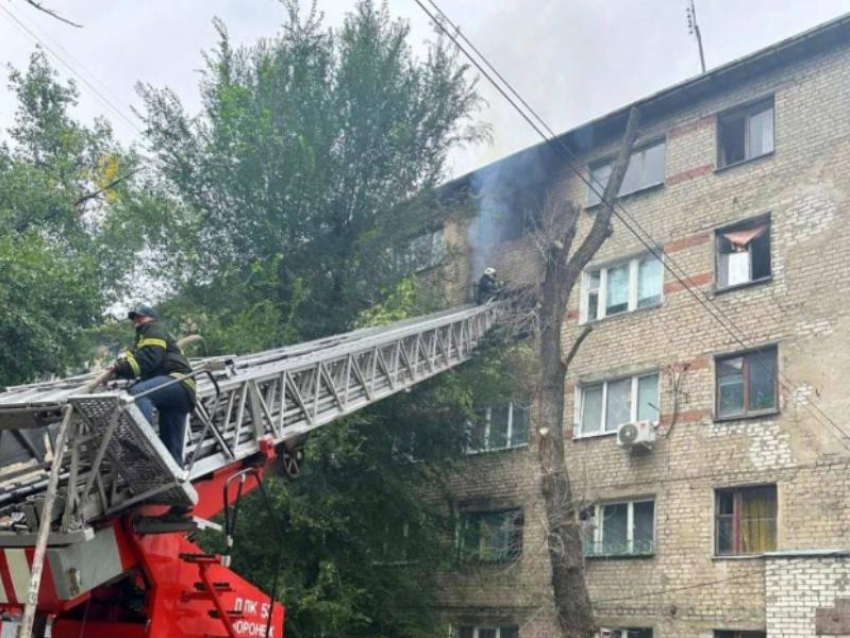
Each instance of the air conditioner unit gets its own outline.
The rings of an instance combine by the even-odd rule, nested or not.
[[[651,450],[656,439],[656,432],[654,424],[648,421],[638,421],[631,423],[626,423],[618,427],[617,436],[617,443],[622,447],[629,449],[638,449]]]

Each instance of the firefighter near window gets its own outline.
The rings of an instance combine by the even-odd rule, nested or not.
[[[159,430],[160,438],[179,466],[183,468],[183,450],[184,432],[188,416],[194,409],[196,398],[196,383],[194,378],[185,376],[193,373],[190,364],[154,309],[149,306],[139,306],[128,312],[128,319],[133,322],[136,334],[134,344],[112,367],[116,377],[138,381],[128,389],[131,396],[143,395],[136,400],[136,404],[149,422],[153,425],[153,408],[159,412]]]
[[[483,274],[479,280],[477,288],[477,295],[476,299],[478,304],[484,304],[497,298],[503,293],[505,284],[497,279],[496,269],[489,267],[485,269]]]

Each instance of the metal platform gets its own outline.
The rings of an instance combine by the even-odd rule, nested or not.
[[[198,377],[198,404],[186,433],[185,450],[186,472],[180,470],[122,385],[116,383],[94,395],[82,392],[95,374],[10,389],[0,396],[0,437],[25,434],[31,445],[21,444],[16,456],[26,459],[0,470],[0,545],[17,545],[37,529],[52,456],[51,430],[68,404],[74,408],[68,449],[61,459],[60,498],[52,528],[54,543],[83,533],[93,522],[146,501],[189,504],[197,497],[191,483],[231,463],[259,452],[261,439],[270,439],[275,446],[299,439],[312,430],[464,362],[505,309],[500,303],[451,310],[378,328],[370,328],[302,344],[241,357],[219,357],[192,361],[196,370],[209,369]]]

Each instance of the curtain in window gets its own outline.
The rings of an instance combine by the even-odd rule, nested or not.
[[[661,299],[661,295],[663,276],[663,267],[661,262],[655,257],[651,255],[640,260],[638,271],[638,306],[643,307],[659,303]]]
[[[740,519],[741,551],[745,553],[759,553],[776,550],[776,494],[774,489],[768,488],[755,488],[743,494]]]
[[[742,252],[747,251],[750,243],[755,239],[762,236],[768,230],[768,223],[745,230],[740,230],[724,233],[723,235],[730,243],[734,252]]]
[[[632,418],[631,413],[631,393],[632,379],[628,378],[618,381],[608,383],[606,413],[606,431],[615,431],[619,425],[630,422]]]
[[[603,389],[601,384],[593,386],[589,386],[583,389],[582,396],[581,433],[586,434],[599,432],[601,428],[602,408],[602,401]]]
[[[629,291],[629,264],[609,269],[607,273],[606,314],[613,314],[628,311]]]
[[[749,157],[756,157],[774,151],[774,118],[773,107],[771,106],[763,110],[752,114],[749,121],[750,151]]]

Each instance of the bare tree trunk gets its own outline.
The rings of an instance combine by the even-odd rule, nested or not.
[[[585,581],[582,540],[566,465],[563,433],[566,373],[569,364],[582,342],[590,333],[590,326],[582,332],[566,357],[563,352],[562,325],[569,297],[583,270],[612,231],[611,221],[616,195],[622,183],[638,128],[639,115],[636,109],[632,109],[620,149],[602,199],[603,203],[588,234],[571,256],[570,251],[575,237],[579,211],[574,207],[562,208],[560,213],[555,213],[559,235],[548,246],[547,261],[541,295],[539,353],[542,366],[538,393],[539,409],[539,434],[538,455],[542,478],[541,490],[544,498],[547,523],[547,541],[551,565],[554,602],[564,638],[590,638],[597,629]]]

